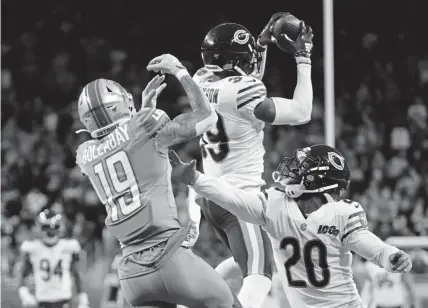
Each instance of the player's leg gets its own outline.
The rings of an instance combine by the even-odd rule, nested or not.
[[[247,223],[239,220],[234,216],[230,216],[225,231],[228,237],[229,246],[233,256],[241,268],[243,275],[243,284],[238,297],[243,307],[260,308],[269,292],[271,288],[271,284],[273,260],[273,253],[270,241],[265,231],[259,226]]]
[[[177,252],[160,270],[165,286],[168,291],[168,299],[172,302],[189,307],[202,308],[223,308],[240,307],[239,305],[233,306],[233,295],[225,281],[220,276],[212,267],[188,249],[180,248]]]

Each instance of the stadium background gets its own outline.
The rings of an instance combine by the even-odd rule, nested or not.
[[[202,64],[199,51],[201,41],[210,28],[222,22],[236,22],[245,25],[254,35],[258,34],[274,12],[289,11],[313,26],[315,48],[312,56],[314,97],[312,122],[300,127],[266,127],[266,181],[271,182],[270,175],[281,157],[299,146],[324,142],[322,4],[320,0],[285,3],[267,0],[253,4],[247,1],[128,1],[112,0],[104,1],[2,0],[1,147],[2,308],[19,307],[15,277],[19,264],[15,264],[18,247],[23,240],[32,236],[34,217],[43,207],[53,207],[67,217],[67,232],[78,238],[85,251],[83,269],[87,274],[84,280],[93,308],[98,307],[103,279],[117,248],[104,229],[104,210],[86,178],[82,177],[74,162],[76,147],[89,136],[74,133],[80,126],[76,110],[76,101],[83,86],[91,80],[102,77],[116,80],[131,92],[139,109],[141,92],[153,75],[144,69],[151,58],[164,53],[175,54],[193,74]],[[422,1],[363,1],[335,1],[336,147],[345,154],[351,169],[353,179],[348,197],[360,202],[367,212],[371,229],[380,236],[428,236],[428,139],[427,117],[428,87],[428,58]],[[269,95],[292,97],[296,72],[293,58],[272,46],[268,52],[267,70],[264,79]],[[195,247],[196,252],[214,266],[229,255],[211,228],[203,221],[200,238]],[[168,85],[157,104],[172,117],[188,109],[187,100],[177,81],[169,76]],[[200,158],[197,140],[177,147],[183,159]],[[420,290],[426,289],[426,274],[416,274]],[[183,187],[176,187],[177,200],[183,199]],[[361,276],[357,259],[355,270],[357,278]]]

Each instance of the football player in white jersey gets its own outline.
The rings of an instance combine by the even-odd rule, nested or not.
[[[219,177],[231,184],[246,191],[258,192],[265,183],[262,177],[264,166],[263,128],[266,122],[275,125],[298,125],[306,123],[310,120],[313,96],[311,80],[311,68],[312,30],[301,22],[300,33],[295,41],[290,41],[290,46],[297,64],[297,83],[293,98],[268,97],[266,88],[260,80],[263,75],[266,62],[267,44],[274,42],[270,31],[275,20],[289,13],[275,13],[256,41],[249,31],[244,26],[233,23],[220,24],[208,32],[202,43],[201,51],[204,67],[198,70],[193,78],[205,93],[218,116],[217,126],[202,136],[200,142],[202,150],[204,172],[214,177]],[[269,239],[266,233],[259,227],[237,219],[233,214],[207,200],[198,200],[204,215],[217,232],[224,243],[232,253],[232,258],[226,260],[217,266],[217,271],[227,280],[239,265],[243,275],[243,285],[237,297],[244,307],[260,308],[271,287],[273,255]],[[191,206],[191,216],[199,225],[200,209]]]
[[[37,222],[40,228],[41,234],[41,239],[28,240],[24,241],[21,246],[22,263],[21,272],[20,286],[18,291],[23,307],[56,308],[71,308],[73,280],[78,296],[78,308],[89,308],[89,303],[87,294],[82,291],[82,286],[78,266],[79,256],[81,249],[80,245],[76,239],[65,239],[60,237],[61,227],[63,223],[61,214],[57,214],[47,208],[39,214]],[[25,284],[25,278],[33,272],[35,284],[35,295],[33,295]]]
[[[363,301],[367,304],[368,308],[403,308],[407,307],[418,308],[415,296],[415,292],[411,274],[405,273],[396,274],[388,272],[384,269],[377,266],[371,262],[366,262],[365,266],[368,274],[368,278],[365,283],[361,294]]]
[[[344,156],[335,149],[326,145],[315,145],[296,151],[293,157],[283,159],[273,175],[275,182],[282,185],[284,189],[271,188],[264,192],[248,192],[234,186],[223,180],[196,171],[194,162],[185,165],[175,153],[171,152],[170,158],[175,169],[174,173],[179,181],[189,185],[200,195],[213,201],[236,215],[239,219],[262,226],[269,235],[274,253],[275,262],[288,300],[291,307],[310,308],[349,308],[364,307],[353,280],[351,267],[352,259],[352,251],[392,273],[409,272],[412,264],[408,254],[385,243],[367,229],[367,221],[365,212],[359,203],[348,200],[339,199],[340,195],[348,189],[350,182],[350,173]]]

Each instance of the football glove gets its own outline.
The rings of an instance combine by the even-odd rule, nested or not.
[[[191,220],[190,223],[191,225],[188,233],[185,240],[182,244],[183,247],[189,248],[194,246],[199,236],[199,222],[195,222]]]
[[[190,163],[186,163],[182,162],[180,158],[175,151],[171,150],[169,152],[169,158],[172,168],[173,168],[171,176],[172,179],[177,179],[177,181],[187,185],[193,185],[196,181],[200,173],[196,169],[196,160],[192,160]]]
[[[311,27],[306,27],[303,21],[300,24],[300,28],[298,36],[296,40],[294,41],[285,34],[281,34],[285,39],[276,41],[276,45],[282,50],[288,52],[292,54],[296,57],[305,57],[309,58],[311,55],[313,47],[313,32]]]
[[[275,43],[275,39],[272,36],[272,29],[275,22],[277,20],[283,16],[286,16],[291,14],[287,12],[279,12],[272,15],[272,16],[267,24],[262,31],[258,37],[258,41],[257,39],[258,45],[264,47],[269,44],[274,43]]]
[[[147,65],[147,70],[156,72],[160,72],[161,74],[165,74],[165,73],[173,75],[176,75],[179,71],[183,70],[187,70],[177,58],[170,54],[165,54],[155,58],[150,61],[148,67]]]
[[[24,286],[21,286],[18,290],[18,291],[22,306],[25,307],[37,307],[38,303],[34,295],[29,291],[28,287]]]
[[[412,266],[412,262],[410,256],[406,253],[401,250],[396,253],[390,255],[389,259],[390,267],[393,273],[407,273],[411,270]]]
[[[143,89],[142,96],[142,103],[141,108],[146,108],[144,107],[152,108],[156,108],[156,104],[158,95],[163,91],[166,86],[166,84],[162,83],[165,79],[165,75],[157,75],[149,82],[144,90]]]

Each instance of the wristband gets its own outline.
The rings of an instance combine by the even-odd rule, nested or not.
[[[185,69],[179,69],[175,74],[174,72],[175,77],[180,80],[185,76],[190,76],[187,70]]]
[[[307,57],[302,56],[299,56],[295,57],[295,58],[297,65],[302,64],[306,64],[311,65],[311,59]]]

